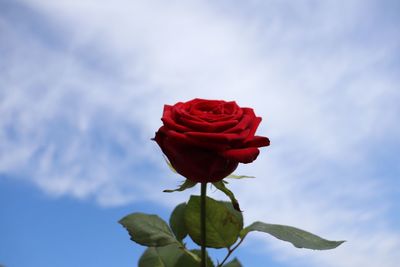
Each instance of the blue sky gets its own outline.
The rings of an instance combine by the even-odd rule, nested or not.
[[[237,253],[245,266],[271,266],[396,267],[400,259],[400,200],[399,164],[400,64],[399,3],[395,1],[354,0],[346,1],[272,1],[133,1],[118,0],[101,4],[96,1],[0,0],[0,263],[10,267],[37,266],[134,266],[144,248],[130,242],[126,233],[116,222],[124,215],[133,211],[157,213],[166,218],[173,207],[198,190],[174,194],[161,193],[164,188],[174,188],[182,179],[168,170],[158,148],[150,139],[158,128],[163,105],[198,97],[214,99],[236,100],[240,105],[253,107],[263,120],[258,133],[271,137],[271,143],[253,164],[240,166],[236,173],[254,175],[257,179],[230,183],[245,211],[246,225],[256,220],[297,226],[333,240],[349,240],[336,250],[320,252],[299,250],[261,234],[254,234]],[[210,192],[213,198],[225,198],[216,192]]]

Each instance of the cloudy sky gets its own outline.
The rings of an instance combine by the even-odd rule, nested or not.
[[[181,193],[165,194],[161,190],[175,187],[183,179],[169,171],[157,146],[150,140],[159,126],[163,105],[196,98],[236,100],[239,105],[251,107],[263,118],[258,134],[271,137],[271,146],[263,149],[255,163],[238,167],[237,174],[255,175],[257,179],[236,181],[229,183],[242,204],[246,225],[256,220],[297,226],[333,240],[348,240],[336,250],[319,252],[300,250],[261,234],[251,234],[237,254],[244,266],[302,267],[307,266],[350,267],[396,267],[400,261],[400,137],[400,74],[400,5],[398,1],[372,0],[324,1],[248,0],[138,1],[118,0],[102,3],[92,0],[0,0],[0,263],[8,267],[119,266],[135,266],[143,248],[130,242],[126,232],[116,222],[125,214],[135,211],[157,213],[167,220],[172,207],[197,193],[198,188]],[[211,197],[225,198],[212,191]]]

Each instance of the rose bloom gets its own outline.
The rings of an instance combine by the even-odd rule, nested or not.
[[[156,133],[154,139],[177,172],[193,182],[216,182],[231,174],[237,167],[239,163],[249,163],[255,160],[259,153],[258,147],[267,146],[271,143],[267,137],[255,136],[256,129],[261,121],[261,117],[257,117],[252,108],[240,107],[233,101],[194,99],[185,103],[180,102],[173,105],[165,105],[162,119],[163,125]]]

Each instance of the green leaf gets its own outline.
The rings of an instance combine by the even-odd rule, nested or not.
[[[186,207],[186,203],[182,203],[178,205],[177,205],[173,211],[170,217],[169,223],[172,230],[178,240],[181,241],[187,236],[187,231],[184,219],[185,211]]]
[[[166,222],[156,215],[150,215],[142,213],[135,213],[128,215],[120,220],[119,223],[127,229],[132,240],[142,245],[155,247],[164,246],[175,243],[178,243],[169,227]]]
[[[186,248],[182,248],[184,252],[185,254],[186,252],[186,255],[190,257],[197,262],[200,262],[201,261],[200,254],[197,254],[192,251],[194,250],[187,250]]]
[[[236,242],[237,239],[242,228],[242,224],[236,215],[229,209],[225,203],[206,197],[206,247],[218,248],[229,247]],[[185,211],[185,223],[189,235],[196,244],[201,245],[200,230],[200,196],[191,196]]]
[[[330,241],[308,232],[294,227],[282,225],[274,224],[269,224],[261,222],[254,222],[254,223],[243,229],[240,234],[241,238],[243,238],[251,231],[258,231],[267,233],[281,240],[291,242],[296,248],[304,248],[318,250],[323,250],[332,249],[337,247],[345,241]]]
[[[225,178],[238,179],[253,178],[257,178],[254,176],[238,175],[232,174],[228,176]]]
[[[194,182],[190,180],[186,179],[177,189],[172,190],[166,189],[168,190],[163,190],[163,192],[169,193],[179,191],[183,191],[189,188],[190,188],[194,187],[197,183],[198,182]]]
[[[239,204],[232,191],[229,190],[222,181],[220,181],[212,183],[215,187],[221,191],[229,197],[233,206],[237,211],[241,212]]]
[[[179,258],[177,263],[175,267],[200,267],[200,261],[197,261],[192,258],[194,257],[191,257],[185,254],[186,255],[183,255]],[[207,267],[214,267],[214,265],[207,252]],[[192,250],[190,251],[199,257],[201,256],[201,254],[200,250]]]
[[[242,265],[238,259],[236,258],[233,259],[233,260],[228,263],[222,266],[225,267],[242,267]]]
[[[240,227],[240,229],[243,229],[243,216],[242,212],[236,210],[233,206],[231,202],[225,201],[219,201],[219,202],[224,204],[229,210],[237,219],[239,223]]]
[[[146,249],[139,260],[138,267],[175,267],[180,257],[184,255],[183,251],[175,244],[170,245],[161,247],[150,247]]]
[[[191,250],[189,253],[193,254],[199,260],[195,260],[195,259],[189,255],[184,253],[182,249],[175,244],[162,247],[150,247],[144,252],[139,260],[139,267],[200,267],[200,250]],[[214,267],[214,264],[207,254],[207,267]]]

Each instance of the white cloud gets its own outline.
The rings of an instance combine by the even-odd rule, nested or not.
[[[264,151],[255,164],[241,167],[240,172],[254,174],[259,178],[250,182],[232,182],[232,186],[242,203],[247,221],[260,220],[295,225],[334,239],[346,238],[349,242],[341,248],[325,253],[299,251],[278,243],[268,243],[269,248],[283,254],[281,259],[289,262],[291,257],[314,262],[315,266],[394,266],[398,262],[399,230],[389,228],[385,215],[391,200],[383,196],[391,189],[372,175],[375,166],[370,153],[375,142],[385,145],[384,138],[400,133],[395,123],[400,94],[392,63],[400,40],[387,24],[379,24],[371,28],[379,19],[379,9],[373,1],[349,1],[345,4],[332,1],[318,3],[311,1],[255,1],[233,5],[227,2],[187,1],[117,1],[100,5],[97,1],[25,1],[27,6],[15,4],[8,15],[0,19],[1,41],[0,51],[6,51],[0,78],[0,151],[8,151],[0,154],[0,172],[31,181],[50,194],[96,199],[101,205],[118,205],[138,200],[153,201],[163,204],[167,196],[172,202],[185,199],[182,194],[164,196],[157,189],[172,188],[178,181],[168,173],[156,147],[149,139],[160,125],[162,105],[196,97],[234,99],[244,106],[252,106],[264,119],[259,132],[272,138],[272,146]],[[11,14],[26,12],[25,22],[17,22]]]

